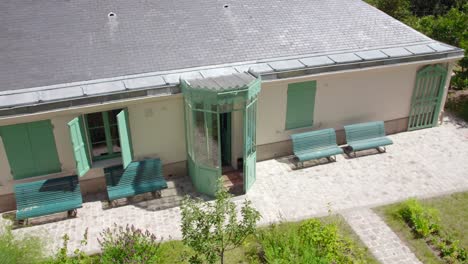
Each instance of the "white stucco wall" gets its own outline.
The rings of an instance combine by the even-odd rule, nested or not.
[[[264,83],[258,100],[257,144],[262,145],[287,140],[290,134],[296,133],[306,130],[328,128],[343,129],[343,125],[351,124],[360,122],[377,121],[381,120],[386,121],[409,117],[411,99],[417,72],[422,66],[418,65],[408,65],[395,67],[343,73],[331,74],[316,77],[300,78],[290,81],[274,81]],[[315,100],[314,123],[312,128],[285,130],[286,116],[287,93],[288,83],[310,81],[317,80],[317,87]]]
[[[128,106],[130,125],[134,154],[135,158],[140,159],[146,157],[151,157],[158,156],[165,164],[177,162],[186,160],[185,136],[184,113],[184,109],[182,97],[177,97],[155,103],[139,104]]]

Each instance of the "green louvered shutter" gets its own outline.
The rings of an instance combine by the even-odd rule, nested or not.
[[[29,123],[27,125],[29,134],[29,138],[32,151],[32,155],[37,169],[36,175],[42,175],[60,172],[61,170],[61,164],[58,155],[54,136],[52,123],[48,120],[44,121]]]
[[[0,128],[2,138],[5,150],[10,166],[12,175],[15,180],[61,172],[61,165],[58,157],[52,125],[50,120],[41,121],[28,123],[5,126]]]
[[[119,134],[121,150],[123,163],[124,168],[128,168],[127,167],[133,160],[133,154],[131,136],[128,118],[128,111],[129,110],[125,109],[118,114],[117,115],[117,119]]]
[[[86,141],[84,135],[85,135],[83,125],[82,117],[77,117],[72,120],[68,123],[74,154],[76,162],[76,168],[78,176],[82,176],[89,171],[90,167],[90,161],[89,157],[87,153]]]
[[[299,128],[313,126],[314,109],[316,89],[316,81],[312,81],[310,82],[293,83],[288,85],[287,96],[286,126],[286,130]]]
[[[15,180],[26,178],[31,176],[30,174],[35,171],[35,166],[33,157],[31,147],[29,143],[29,137],[27,128],[26,124],[21,124],[17,125],[6,126],[1,128],[1,134],[5,150],[10,166],[12,175]]]

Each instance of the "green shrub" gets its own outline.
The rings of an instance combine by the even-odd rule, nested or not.
[[[14,238],[14,237],[11,231],[11,227],[7,226],[4,230],[0,230],[0,262],[6,264],[14,264],[19,263],[28,264],[39,263],[45,259],[43,253],[43,249],[44,249],[42,241],[39,238],[30,236],[25,236],[21,238]]]
[[[266,262],[278,264],[289,263],[315,263],[319,264],[324,263],[366,263],[364,256],[364,250],[357,246],[348,239],[339,234],[337,223],[324,224],[320,221],[316,219],[311,219],[301,224],[299,228],[284,230],[274,225],[258,234],[258,239],[261,245],[263,257]]]
[[[263,259],[268,263],[276,264],[299,263],[328,263],[324,258],[320,257],[318,253],[313,247],[311,248],[303,244],[301,239],[296,229],[290,229],[284,230],[274,224],[267,229],[259,232],[258,236],[261,246],[261,254]]]
[[[157,263],[160,259],[160,240],[158,241],[155,235],[146,230],[146,232],[129,225],[125,227],[114,225],[114,227],[105,229],[101,234],[101,238],[98,240],[102,250],[101,261],[103,263],[121,264],[138,263]]]
[[[446,109],[452,112],[464,120],[468,122],[468,95],[462,95],[458,97],[453,98],[455,97],[449,96],[449,97],[446,104]]]
[[[86,254],[81,248],[78,248],[73,251],[74,256],[68,256],[68,243],[70,239],[67,233],[62,238],[62,246],[57,253],[55,257],[44,263],[45,264],[90,264],[94,263],[94,259]],[[88,229],[84,232],[83,238],[80,242],[81,247],[87,246],[88,241]]]
[[[460,246],[460,240],[455,240],[453,241],[449,239],[447,240],[441,240],[438,244],[437,242],[436,247],[440,250],[440,254],[443,259],[448,263],[466,263],[467,258],[467,254],[465,249],[464,248]]]
[[[397,212],[407,224],[412,228],[416,235],[421,237],[426,238],[430,235],[436,233],[440,231],[439,224],[440,220],[438,215],[438,211],[432,208],[422,206],[421,203],[414,199],[410,199],[402,204],[402,208]]]
[[[424,238],[425,240],[432,248],[437,250],[441,259],[448,263],[466,263],[467,259],[467,254],[465,249],[460,245],[460,241],[453,239],[451,235],[440,228],[439,211],[433,208],[422,205],[420,202],[414,199],[410,199],[403,203],[401,208],[397,212],[404,222],[405,221],[418,237]]]
[[[351,240],[339,234],[338,229],[338,225],[335,223],[324,224],[316,219],[312,219],[305,222],[300,226],[299,231],[302,243],[312,248],[312,247],[331,263],[358,263],[362,261],[364,254],[363,250],[354,245]]]

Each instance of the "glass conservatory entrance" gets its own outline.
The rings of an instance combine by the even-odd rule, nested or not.
[[[260,90],[261,80],[247,73],[240,73],[220,77],[190,80],[182,80],[181,84],[184,97],[188,171],[196,190],[201,193],[213,196],[217,189],[217,185],[223,173],[223,168],[236,167],[242,177],[243,191],[247,192],[255,181],[256,175],[256,124],[257,96]],[[241,154],[236,152],[237,146],[242,144]]]

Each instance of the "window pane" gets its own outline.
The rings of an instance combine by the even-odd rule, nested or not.
[[[87,114],[88,127],[91,128],[99,127],[103,127],[104,125],[102,115],[102,113],[98,112],[99,113],[95,113]]]
[[[103,112],[93,113],[87,115],[87,119],[89,131],[89,139],[91,147],[92,157],[102,157],[108,155],[112,153],[120,153],[121,151],[120,143],[117,120],[116,115],[122,111],[120,108],[115,110],[107,111],[108,118],[106,119],[103,118]],[[109,153],[110,148],[113,152]]]
[[[117,114],[118,114],[123,110],[121,109],[115,109],[117,110],[112,110],[108,112],[109,114],[109,123],[112,125],[117,125]]]
[[[207,152],[207,139],[206,135],[205,116],[203,112],[198,111],[194,111],[194,125],[193,130],[194,128],[194,134],[193,149],[195,156],[195,160],[201,163],[205,163],[206,162],[208,153]]]
[[[200,164],[210,167],[214,168],[219,166],[218,151],[219,147],[218,128],[218,114],[195,111],[194,114],[194,136],[193,147],[195,156],[195,160]]]
[[[92,144],[92,153],[93,157],[97,157],[105,155],[109,154],[108,153],[107,145],[105,141],[101,143],[98,143]]]

